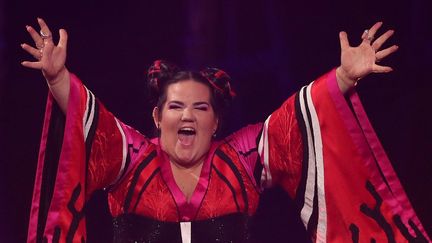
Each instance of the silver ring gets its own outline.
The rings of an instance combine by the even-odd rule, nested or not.
[[[46,39],[51,38],[51,33],[47,34],[46,34],[41,30],[40,29],[40,34],[42,39]]]
[[[369,30],[367,29],[365,30],[364,31],[362,37],[363,40],[368,40],[369,42],[373,42],[371,41],[375,38],[374,37],[369,35]]]

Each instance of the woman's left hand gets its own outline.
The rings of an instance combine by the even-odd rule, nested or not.
[[[387,66],[378,65],[379,62],[398,49],[398,45],[393,45],[390,47],[380,50],[380,49],[387,39],[392,36],[394,32],[393,30],[389,30],[375,39],[374,36],[379,28],[382,26],[382,22],[376,22],[370,29],[363,32],[361,45],[354,47],[350,46],[346,32],[341,31],[339,35],[341,50],[341,64],[336,71],[336,75],[339,86],[342,92],[345,93],[353,87],[354,87],[357,81],[371,73],[384,73],[391,72],[393,69]]]

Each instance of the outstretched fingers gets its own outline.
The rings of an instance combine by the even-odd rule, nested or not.
[[[36,48],[41,49],[44,47],[44,42],[43,40],[37,31],[31,26],[27,25],[26,28],[27,32],[29,33],[35,44]]]
[[[40,30],[38,33],[32,26],[26,26],[27,31],[28,31],[36,45],[35,46],[24,43],[25,44],[21,44],[22,49],[34,57],[37,60],[26,60],[20,63],[25,67],[42,70],[43,74],[47,80],[55,80],[58,76],[59,72],[63,69],[65,69],[66,50],[68,38],[67,32],[63,29],[59,29],[59,35],[60,37],[58,43],[54,43],[52,33],[45,21],[41,18],[36,18],[40,28]]]
[[[366,42],[370,44],[379,28],[381,27],[383,23],[381,22],[377,22],[369,29],[364,31],[362,35],[363,42]]]
[[[339,34],[339,35],[341,50],[344,50],[350,47],[350,46],[347,34],[345,31],[341,31]]]
[[[67,47],[68,35],[65,29],[60,29],[59,32],[60,39],[59,37],[58,47],[60,47],[66,49]]]
[[[385,42],[394,34],[394,30],[389,30],[387,31],[376,39],[372,44],[372,48],[376,51],[378,51]]]
[[[41,18],[37,18],[38,23],[40,27],[40,31],[39,33],[41,38],[43,39],[45,45],[46,44],[52,42],[52,34],[48,26],[45,21]]]
[[[387,73],[393,71],[393,69],[391,67],[387,66],[383,66],[375,64],[374,63],[372,70],[373,73]]]
[[[25,67],[31,68],[34,69],[40,69],[38,70],[42,69],[42,63],[40,62],[36,62],[24,61],[20,63]]]
[[[35,59],[40,60],[42,56],[42,49],[38,49],[31,46],[25,43],[21,44],[22,49],[23,49],[35,58]]]
[[[376,58],[376,62],[379,62],[389,55],[397,51],[399,47],[397,45],[393,45],[393,46],[387,48],[380,51],[376,52],[375,56]]]

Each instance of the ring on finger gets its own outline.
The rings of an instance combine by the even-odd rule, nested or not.
[[[364,31],[362,37],[363,40],[368,40],[370,42],[375,38],[371,35],[369,35],[369,30],[367,29],[365,30]]]
[[[41,30],[40,29],[40,34],[42,39],[47,39],[52,37],[51,34],[52,33],[45,34],[47,33],[45,33]]]

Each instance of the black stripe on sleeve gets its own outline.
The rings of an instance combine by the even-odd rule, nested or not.
[[[87,112],[85,120],[84,126],[87,124],[90,117],[91,111],[92,106],[94,101],[94,97],[92,93],[86,88],[88,96],[87,99],[89,100],[87,108]]]
[[[160,168],[156,168],[158,169],[155,169],[149,178],[148,178],[143,186],[140,191],[137,199],[135,203],[134,207],[132,211],[135,212],[141,197],[144,192],[148,186],[149,184],[157,173],[160,171]]]
[[[53,103],[46,144],[46,148],[44,162],[40,192],[39,205],[38,220],[36,242],[41,243],[43,240],[43,236],[44,232],[49,209],[53,194],[56,178],[62,143],[63,139],[65,122],[65,115],[60,110],[57,104]]]
[[[306,125],[304,122],[303,115],[301,110],[300,101],[300,92],[298,92],[295,97],[295,110],[296,116],[301,134],[302,140],[303,154],[302,169],[302,173],[300,183],[296,194],[295,201],[298,206],[302,206],[304,203],[304,196],[306,189],[306,185],[308,168],[309,152],[307,134],[306,129]]]
[[[261,151],[258,151],[257,162],[256,160],[254,171],[254,177],[257,187],[257,188],[261,188],[261,177],[263,169],[263,165],[261,159],[261,157],[259,153]],[[264,125],[263,125],[258,134],[259,134],[256,139],[255,141],[256,145],[257,150],[258,149],[260,140],[262,136],[263,128],[264,130]]]
[[[135,188],[141,173],[148,164],[155,158],[157,154],[156,150],[155,150],[149,154],[139,165],[135,172],[127,194],[126,197],[124,205],[124,212],[128,212],[129,207],[131,202],[134,191]]]
[[[318,193],[317,183],[317,179],[316,175],[314,179],[315,181],[314,193],[313,206],[312,213],[309,220],[307,227],[307,229],[308,233],[312,235],[316,231],[318,223],[318,198],[317,191]]]
[[[230,167],[237,179],[240,185],[243,199],[244,199],[245,207],[245,212],[247,213],[249,208],[249,204],[247,195],[246,191],[245,186],[240,173],[238,169],[234,164],[232,160],[224,153],[220,150],[218,150],[220,149],[216,150],[216,155],[217,155]]]
[[[94,116],[89,130],[88,135],[85,141],[86,155],[86,168],[88,168],[88,163],[90,158],[92,145],[97,128],[98,123],[99,119],[99,104],[95,102]]]
[[[318,184],[317,180],[318,172],[316,164],[316,161],[314,161],[315,178],[313,178],[315,182],[314,183],[314,196],[312,212],[307,227],[307,231],[311,234],[316,231],[318,223],[318,188]],[[307,87],[309,86],[304,86],[303,98],[305,105],[306,112],[308,120],[308,124],[304,124],[310,127],[310,134],[312,141],[313,152],[316,158],[315,144],[315,140],[312,121],[311,114],[308,103],[307,98]],[[308,141],[307,139],[306,142]]]
[[[236,206],[238,212],[240,212],[240,209],[236,195],[235,189],[234,188],[227,178],[212,164],[212,167],[220,178],[223,180],[230,189],[233,195],[233,198],[235,202]]]
[[[306,87],[304,87],[303,100],[304,100],[306,112],[308,120],[308,124],[304,124],[310,127],[311,133],[312,143],[313,147],[314,147],[315,143],[314,144],[315,139],[314,137],[312,121],[310,111],[307,100],[307,91]],[[315,149],[314,149],[314,153],[315,153]]]
[[[139,153],[139,152],[141,148],[145,143],[146,142],[141,142],[139,148],[135,148],[134,149],[133,144],[128,144],[127,147],[127,155],[124,168],[122,173],[120,177],[119,176],[119,180],[124,177],[131,162],[131,153],[135,154]],[[121,127],[120,129],[122,129]]]

